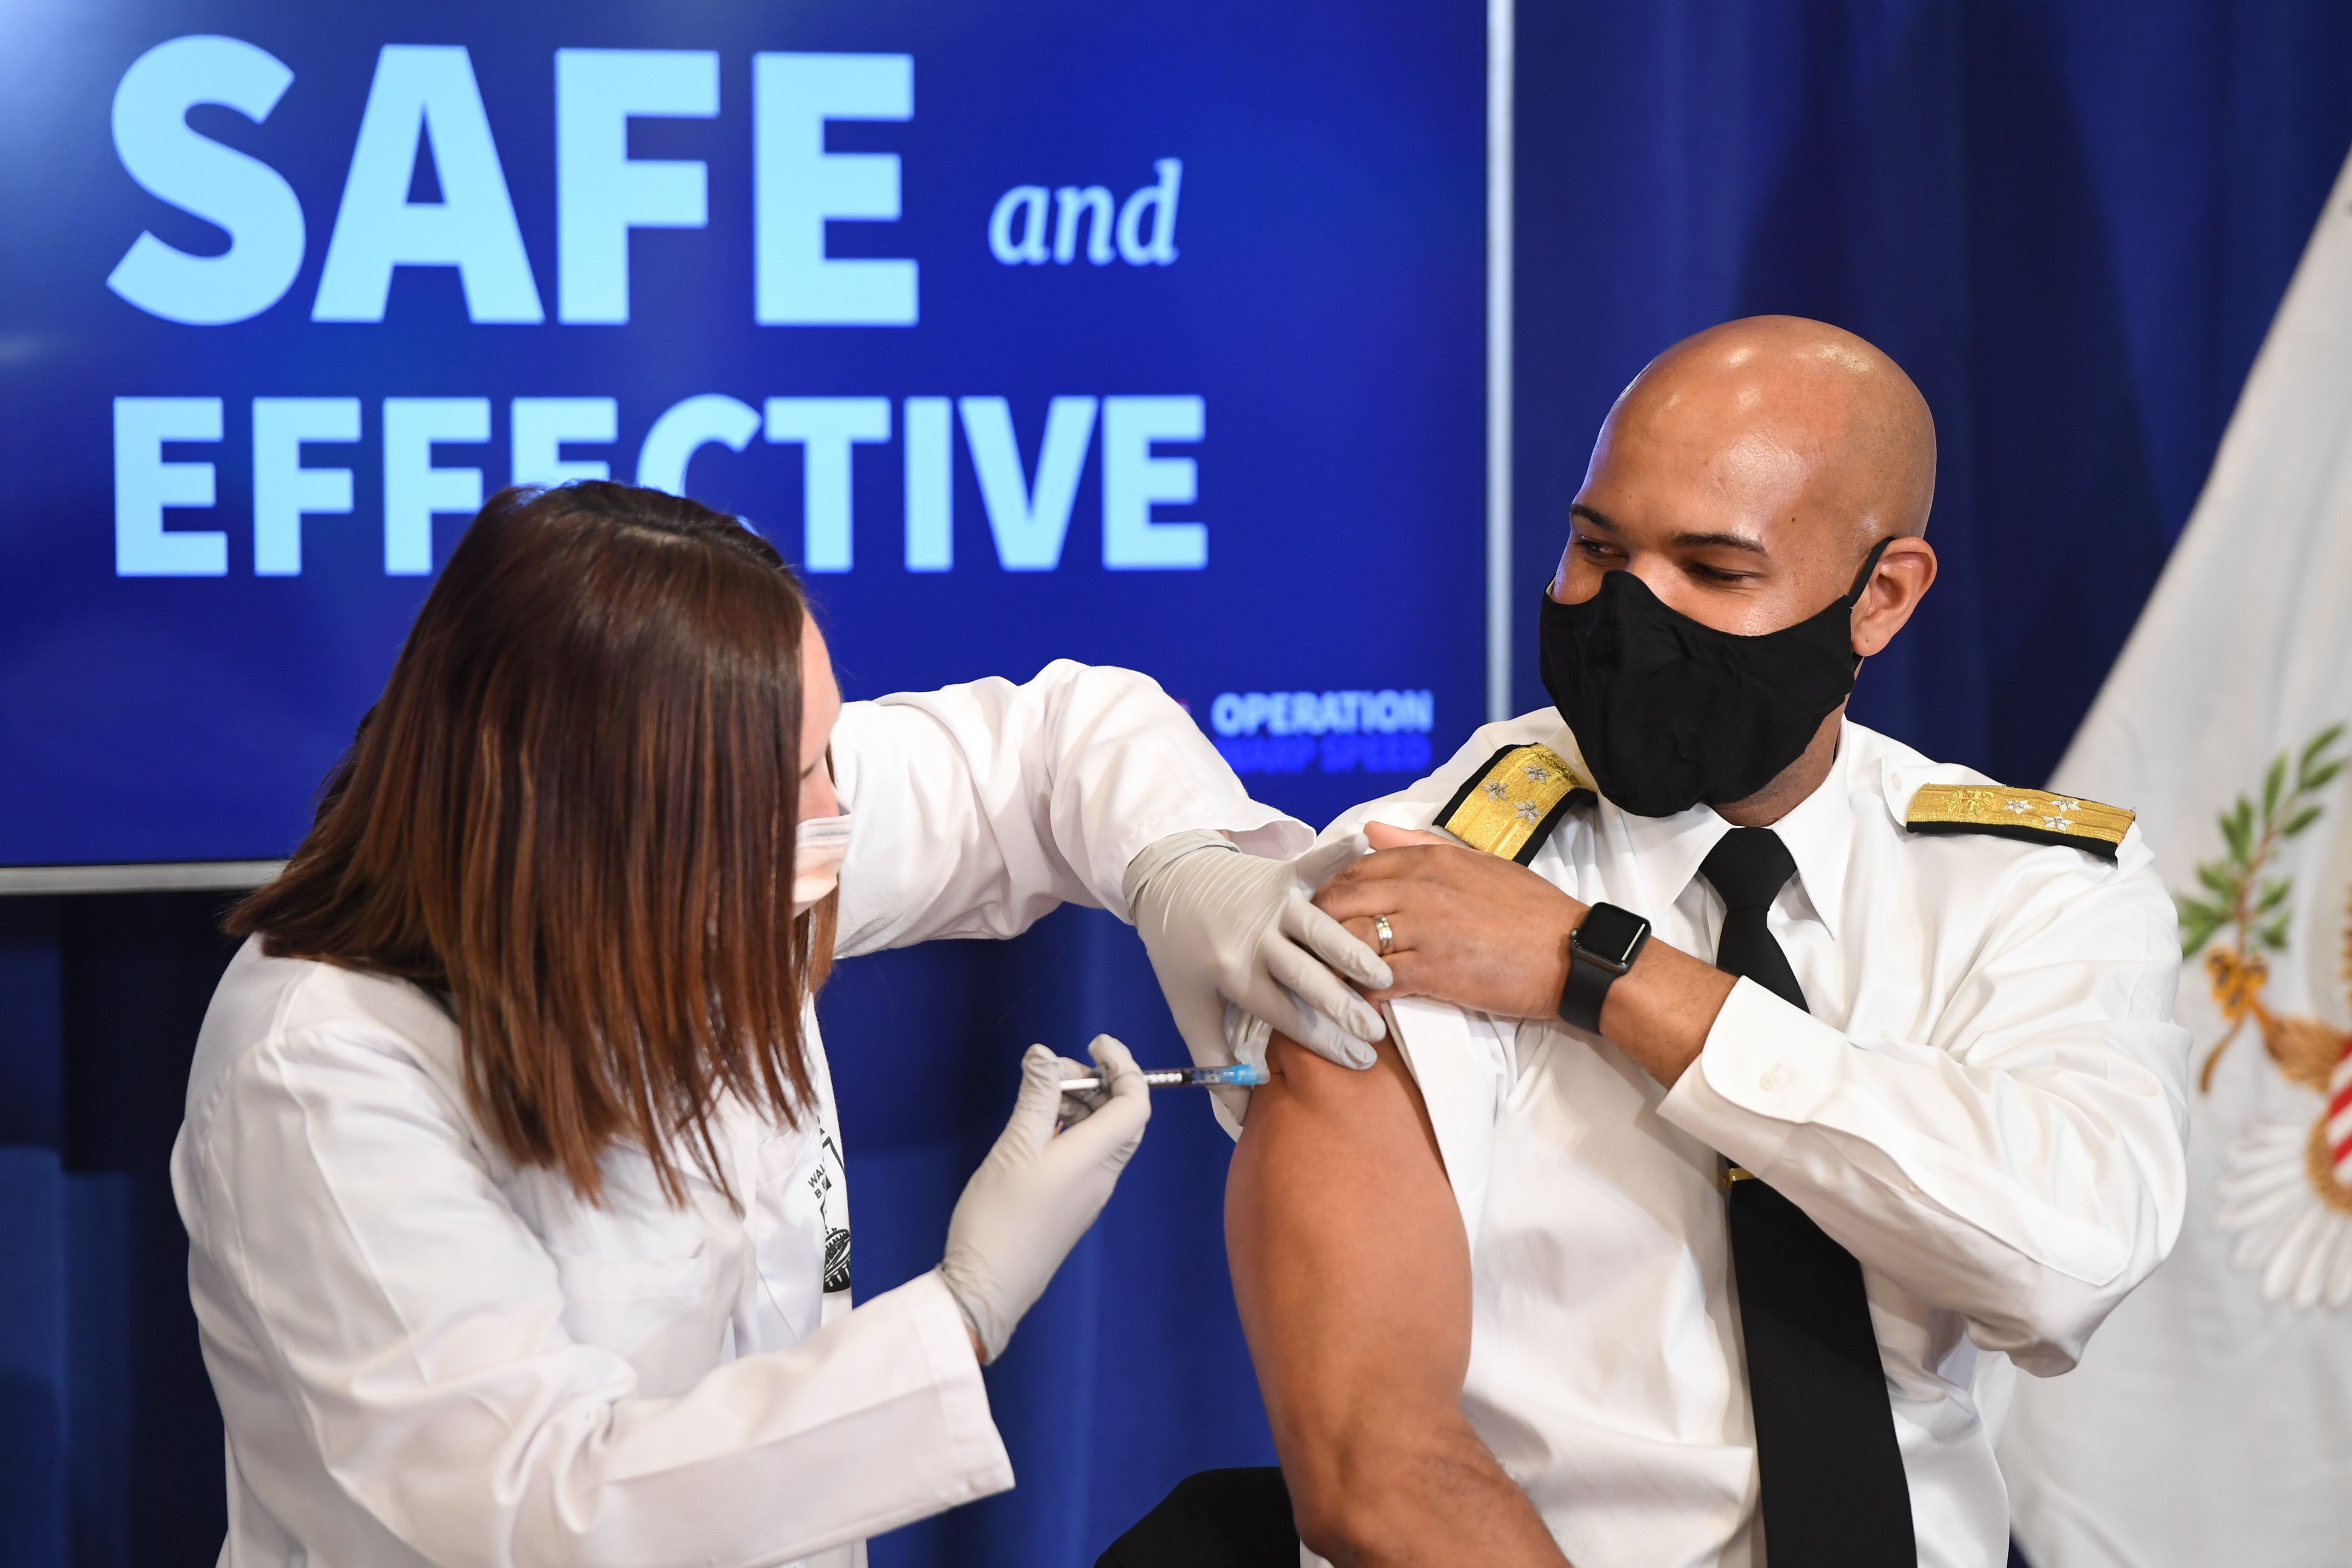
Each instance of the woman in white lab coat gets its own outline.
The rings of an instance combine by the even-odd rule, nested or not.
[[[1137,919],[1189,1038],[1214,1037],[1220,994],[1298,1020],[1286,986],[1367,1037],[1379,1029],[1312,953],[1369,985],[1386,983],[1372,955],[1307,910],[1290,866],[1234,848],[1295,853],[1305,828],[1248,799],[1185,715],[1140,676],[1058,662],[1025,686],[996,681],[841,709],[823,642],[780,558],[734,521],[656,492],[590,484],[494,497],[453,553],[300,851],[231,918],[247,937],[205,1020],[173,1166],[204,1351],[227,1426],[230,1564],[855,1563],[865,1537],[1013,1484],[980,1374],[1099,1208],[1144,1129],[1149,1101],[1123,1047],[1096,1042],[1113,1089],[1087,1108],[1058,1095],[1068,1064],[1033,1047],[1013,1121],[957,1205],[940,1268],[852,1309],[841,1138],[812,998],[831,957],[940,936],[1013,935],[1061,900],[1094,902]],[[1325,1029],[1328,1050],[1353,1058],[1361,1041]]]

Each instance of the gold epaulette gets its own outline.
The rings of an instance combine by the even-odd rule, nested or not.
[[[1483,769],[1473,774],[1437,816],[1437,826],[1481,850],[1528,864],[1565,813],[1582,801],[1598,801],[1596,792],[1549,747],[1537,744],[1503,747]]]
[[[2132,811],[2083,799],[2033,790],[1991,785],[1928,784],[1921,785],[1906,811],[1906,828],[1914,834],[1979,833],[2078,848],[2112,862],[2136,816]]]

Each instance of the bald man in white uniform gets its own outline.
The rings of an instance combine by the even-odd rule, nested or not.
[[[2179,953],[2170,902],[2126,811],[1997,784],[1851,722],[1843,710],[1856,668],[1897,634],[1931,583],[1932,423],[1909,379],[1868,343],[1823,324],[1769,317],[1712,330],[1669,351],[1625,392],[1602,431],[1542,614],[1544,675],[1558,707],[1485,730],[1431,779],[1335,823],[1327,838],[1366,826],[1374,853],[1324,889],[1318,902],[1388,956],[1402,1046],[1366,1075],[1332,1072],[1276,1037],[1243,1132],[1227,1199],[1235,1286],[1305,1546],[1340,1564],[1459,1563],[1619,1568],[1999,1567],[2006,1555],[2007,1499],[1992,1452],[2015,1373],[2062,1373],[2111,1309],[2166,1256],[2183,1214],[2186,1035],[2168,1019]]]

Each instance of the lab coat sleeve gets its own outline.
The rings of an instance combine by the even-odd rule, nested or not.
[[[1662,1114],[1786,1194],[1864,1265],[1930,1303],[1965,1315],[1972,1340],[2044,1376],[2071,1368],[2097,1324],[2164,1258],[2179,1235],[2185,1207],[2188,1035],[2169,1019],[2180,961],[2172,905],[2135,832],[2112,869],[2062,848],[2037,852],[2038,874],[2015,878],[2009,910],[1949,992],[1931,1040],[1852,1038],[1743,978],[1717,1018],[1700,1053],[1662,1105]]]
[[[677,1398],[640,1398],[627,1361],[567,1335],[558,1263],[502,1197],[457,1106],[393,1045],[320,1030],[292,1031],[248,1052],[184,1128],[173,1174],[192,1229],[193,1268],[235,1304],[235,1331],[299,1414],[303,1430],[271,1439],[309,1447],[285,1463],[331,1482],[410,1550],[454,1568],[707,1563],[739,1568],[782,1563],[1009,1488],[1013,1480],[960,1313],[935,1275],[869,1300],[792,1349],[724,1363]]]
[[[836,952],[844,956],[945,937],[1013,937],[1064,901],[1100,907],[1129,920],[1121,887],[1128,864],[1149,843],[1184,829],[1224,830],[1250,852],[1288,858],[1313,839],[1307,826],[1252,799],[1189,714],[1145,675],[1059,659],[1023,685],[998,679],[845,705],[833,737],[836,785],[856,826],[843,872]]]

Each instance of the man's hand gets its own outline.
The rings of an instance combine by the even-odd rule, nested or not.
[[[1433,833],[1411,832],[1374,822],[1364,830],[1376,853],[1360,858],[1325,885],[1313,901],[1353,934],[1378,952],[1377,916],[1386,915],[1393,942],[1386,956],[1395,983],[1374,999],[1424,994],[1488,1014],[1515,1017],[1548,1016],[1557,1012],[1568,969],[1568,939],[1588,909],[1528,868]]]
[[[1438,834],[1403,830],[1375,823],[1364,830],[1374,850],[1327,883],[1313,901],[1377,951],[1377,917],[1386,915],[1393,942],[1386,956],[1395,984],[1367,994],[1376,1000],[1419,994],[1504,1017],[1556,1016],[1567,976],[1569,938],[1590,909],[1517,863],[1471,849]],[[1611,987],[1601,1016],[1601,1034],[1662,1083],[1671,1087],[1699,1053],[1734,983],[1732,976],[1654,938],[1645,944],[1633,968]]]

